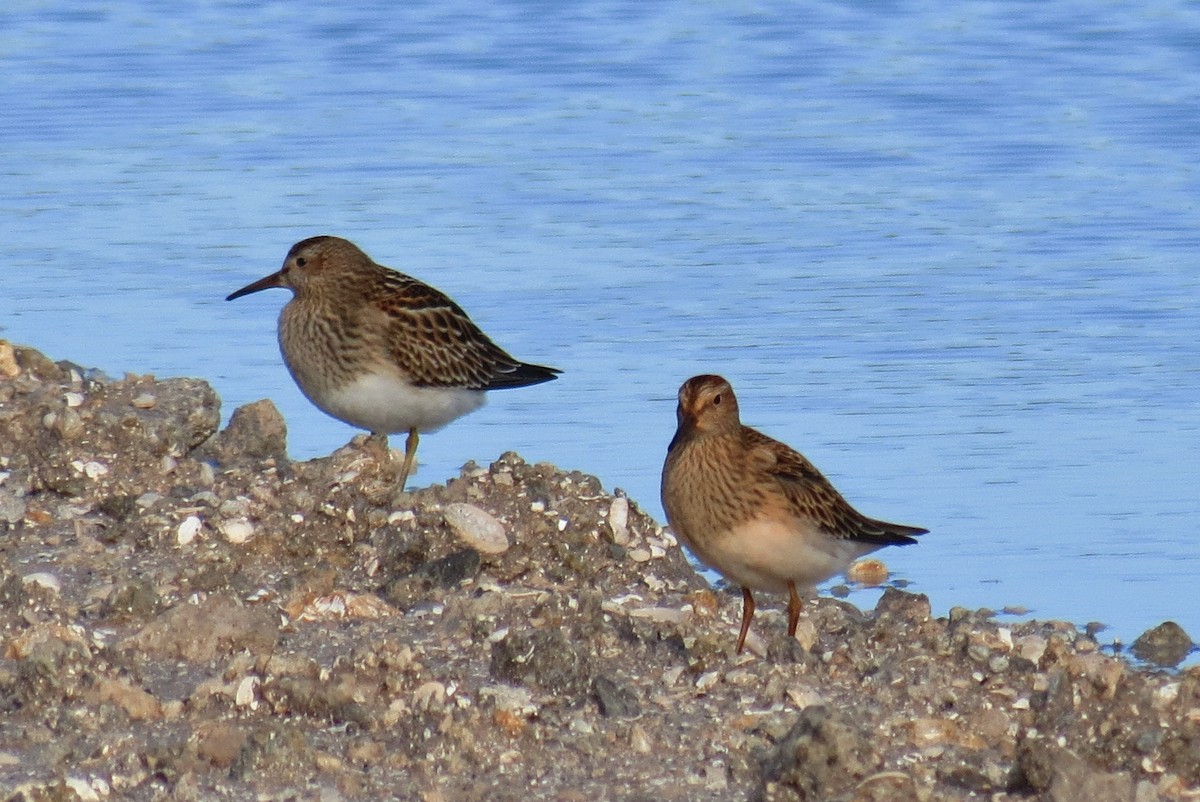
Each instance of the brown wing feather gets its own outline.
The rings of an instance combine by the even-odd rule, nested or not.
[[[815,522],[831,537],[847,538],[880,545],[901,545],[914,543],[913,536],[924,533],[928,530],[875,520],[863,515],[853,508],[818,469],[803,455],[786,445],[748,427],[744,427],[744,437],[754,459],[777,480],[791,507],[800,514]]]
[[[385,281],[379,283],[372,294],[371,305],[386,317],[391,356],[417,386],[434,387],[454,387],[482,390],[524,385],[551,379],[557,371],[540,376],[524,370],[527,366],[513,358],[488,338],[457,304],[442,292],[406,275],[391,270]]]

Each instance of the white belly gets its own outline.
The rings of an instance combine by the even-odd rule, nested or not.
[[[752,589],[770,592],[786,592],[788,581],[794,582],[799,589],[809,588],[845,570],[851,562],[878,547],[849,540],[832,538],[794,521],[788,524],[775,520],[759,519],[741,525],[702,550],[692,548],[699,559],[717,570],[731,582]]]
[[[460,417],[481,407],[486,400],[485,391],[456,388],[417,388],[391,375],[371,374],[358,379],[343,388],[326,392],[320,400],[312,399],[315,404],[334,417],[371,432],[385,434],[403,433],[415,428],[421,432],[433,432]]]

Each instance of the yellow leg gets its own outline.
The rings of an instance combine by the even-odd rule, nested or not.
[[[415,463],[415,456],[419,439],[417,428],[411,428],[407,436],[405,446],[405,456],[399,478],[399,489],[403,491],[408,477]]]

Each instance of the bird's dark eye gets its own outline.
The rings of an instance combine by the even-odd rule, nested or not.
[[[303,257],[297,257],[296,262],[297,267],[303,267],[307,264],[307,259]]]
[[[713,402],[712,402],[714,406],[719,406],[722,402],[722,394],[718,394],[713,397]]]

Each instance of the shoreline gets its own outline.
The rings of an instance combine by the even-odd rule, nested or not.
[[[219,398],[205,381],[131,376],[101,381],[25,347],[0,341],[0,784],[4,799],[306,798],[772,800],[1200,800],[1200,668],[1161,671],[1104,653],[1093,636],[1066,621],[1001,623],[984,611],[955,610],[934,618],[927,597],[888,587],[872,611],[829,597],[807,600],[796,639],[786,639],[779,599],[764,598],[742,657],[732,655],[739,609],[736,597],[710,590],[669,535],[630,499],[605,492],[596,478],[505,454],[487,467],[470,464],[444,484],[396,493],[391,472],[357,439],[329,456],[298,463],[287,459],[285,423],[268,400],[238,408],[220,431]],[[1193,644],[1165,624],[1147,633],[1146,653],[1166,666],[1179,663]]]

